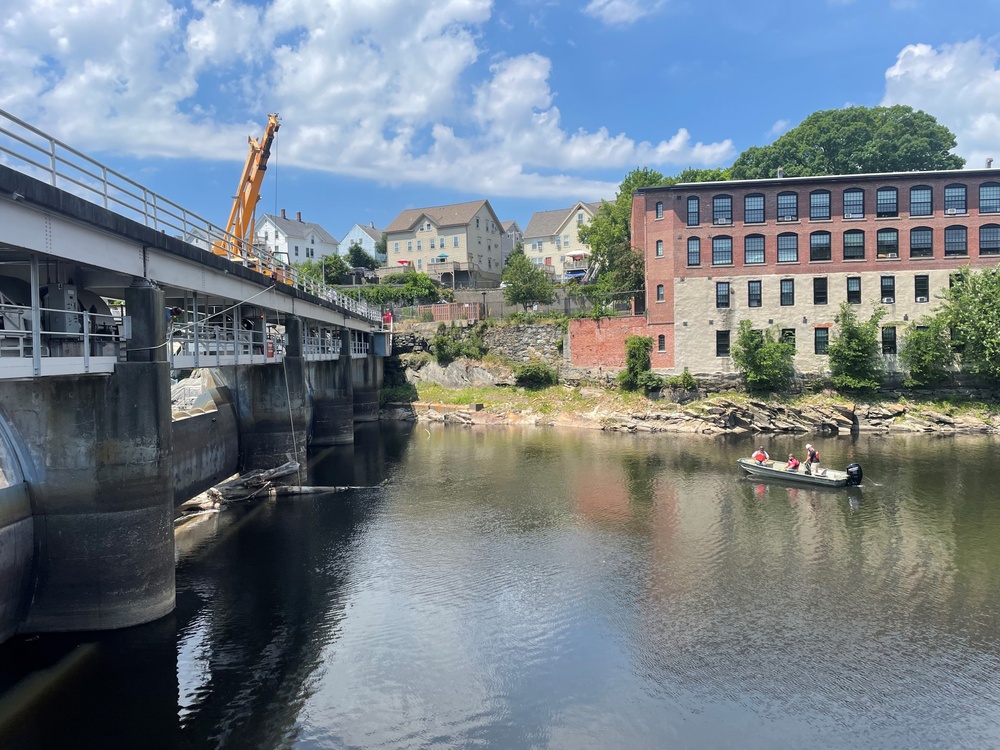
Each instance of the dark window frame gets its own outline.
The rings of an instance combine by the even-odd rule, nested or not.
[[[744,223],[755,224],[761,224],[765,222],[766,218],[766,209],[765,196],[761,193],[753,193],[744,196]],[[755,202],[759,198],[760,206],[755,206],[751,208],[749,202],[752,198]]]
[[[733,203],[732,196],[727,194],[721,194],[712,197],[712,221],[713,225],[729,226],[733,224]]]
[[[817,355],[827,355],[829,346],[829,327],[818,327],[814,329],[814,353]]]
[[[929,275],[925,274],[919,274],[914,276],[914,299],[915,303],[926,303],[930,301],[930,290]]]
[[[777,194],[777,220],[780,222],[798,221],[799,217],[798,204],[798,193],[795,191],[783,191]]]
[[[945,257],[968,257],[968,229],[963,225],[954,225],[945,228],[944,233],[945,240],[944,247],[944,253]]]
[[[865,214],[865,197],[864,190],[857,188],[849,188],[844,190],[843,195],[844,209],[843,207],[844,218],[864,218]],[[847,210],[848,208],[861,210]]]
[[[843,232],[843,260],[864,260],[866,256],[866,239],[864,230],[854,229]],[[848,244],[848,237],[855,238],[859,236],[861,240],[860,244],[856,243]],[[852,254],[847,254],[850,247]],[[860,249],[860,254],[855,254],[858,249]]]
[[[698,196],[689,196],[687,199],[687,214],[686,218],[687,226],[700,226],[700,200]],[[692,222],[692,217],[695,220]]]
[[[827,305],[829,301],[828,286],[828,279],[825,277],[814,277],[813,282],[813,305]]]
[[[897,354],[897,332],[895,326],[886,326],[881,329],[881,346],[883,355],[893,355]]]
[[[956,183],[945,186],[944,193],[944,209],[946,215],[965,214],[968,212],[968,192],[966,184]]]
[[[821,189],[812,191],[809,195],[809,216],[810,220],[827,220],[831,219],[831,210],[832,200],[830,190]],[[817,200],[825,197],[825,203]]]
[[[899,211],[898,188],[891,186],[884,186],[877,189],[876,194],[876,218],[887,218],[898,217]]]
[[[696,267],[701,266],[701,245],[699,237],[689,237],[687,244],[687,265],[690,267]],[[692,253],[692,247],[694,247],[694,256]],[[692,264],[692,257],[696,259]]]
[[[787,278],[780,280],[780,300],[779,302],[780,306],[794,306],[795,300],[794,279]]]
[[[730,330],[716,330],[716,357],[729,357],[731,349]]]
[[[665,285],[659,283],[656,287],[656,302],[665,302]]]
[[[860,276],[851,276],[846,278],[847,303],[852,304],[861,304],[862,298],[862,289],[861,282],[862,280]],[[851,289],[855,281],[856,283],[857,289]]]
[[[749,280],[747,289],[748,297],[748,307],[754,308],[758,308],[762,307],[762,280]]]
[[[979,210],[980,214],[989,214],[1000,213],[1000,183],[994,182],[984,182],[979,187]],[[990,197],[984,197],[984,190],[989,189],[992,194]]]
[[[1000,255],[1000,224],[986,224],[979,227],[979,254],[982,256],[991,256]]]
[[[664,245],[663,240],[657,240],[655,246],[655,257],[664,257]]]
[[[909,194],[910,201],[909,212],[910,216],[933,216],[933,191],[931,187],[926,185],[918,185],[910,187]],[[926,200],[914,200],[916,191],[926,191]]]
[[[825,261],[832,261],[832,236],[830,232],[824,230],[810,233],[810,262]],[[816,243],[816,239],[825,238],[825,245]]]
[[[731,301],[732,297],[731,292],[731,286],[730,282],[716,282],[715,299],[715,305],[717,309],[727,309],[731,307]]]
[[[910,258],[927,257],[933,257],[933,228],[925,226],[915,227],[910,230]]]
[[[655,218],[658,220],[663,218],[663,202],[658,200],[655,204]]]
[[[717,236],[712,238],[712,266],[728,266],[733,265],[733,246],[732,237],[727,235]],[[728,240],[728,252],[722,245]],[[728,255],[728,261],[724,260]]]
[[[899,258],[899,234],[898,229],[891,227],[887,227],[878,230],[876,234],[876,258]]]
[[[798,240],[798,234],[794,232],[786,232],[778,235],[777,240],[777,263],[796,263],[799,261]],[[787,242],[788,238],[794,238],[794,247],[787,246]],[[794,257],[787,257],[787,253],[792,249],[794,252]],[[786,239],[786,247],[782,247],[782,240]],[[786,253],[786,257],[782,257],[783,252]]]
[[[880,298],[884,304],[894,304],[896,296],[896,284],[894,275],[882,275],[880,278]],[[893,301],[892,303],[886,302],[886,300],[891,298]]]
[[[766,263],[766,241],[764,235],[758,234],[745,235],[744,242],[744,265],[761,265]],[[750,248],[749,246],[752,239],[755,245],[759,239],[760,248]],[[760,260],[751,260],[751,252],[754,258],[759,251]]]
[[[665,335],[659,333],[657,341],[657,352],[665,352],[666,348]]]

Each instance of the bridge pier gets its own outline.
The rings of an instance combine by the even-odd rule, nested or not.
[[[230,387],[233,392],[238,416],[243,470],[268,469],[281,465],[291,458],[300,462],[304,474],[309,413],[303,354],[303,328],[301,318],[288,315],[285,319],[286,346],[282,363],[262,365],[237,365],[231,368],[234,373]]]
[[[354,415],[354,422],[365,422],[378,421],[379,417],[380,395],[383,379],[383,358],[376,356],[376,349],[370,335],[369,338],[369,347],[366,357],[351,360],[352,368]]]
[[[30,487],[35,553],[35,576],[30,608],[17,629],[21,632],[113,629],[148,622],[168,613],[174,608],[173,483],[169,368],[164,347],[164,294],[140,278],[138,284],[127,288],[124,296],[133,331],[126,362],[118,363],[112,375],[59,377],[7,382],[0,391],[0,407],[25,450],[24,473],[32,478]]]
[[[351,349],[350,330],[343,327],[340,331],[341,355],[336,361],[322,361],[311,363],[307,370],[307,376],[312,387],[313,420],[312,425],[312,445],[327,446],[349,444],[354,441],[354,412],[353,371],[350,353]]]

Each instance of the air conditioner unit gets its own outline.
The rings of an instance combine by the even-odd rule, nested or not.
[[[859,213],[845,213],[844,216],[845,219],[854,219],[863,218],[863,214]]]
[[[882,301],[883,304],[894,304],[895,302],[894,297],[883,297],[881,301]]]
[[[889,258],[897,258],[899,257],[898,252],[888,252],[886,253],[885,253],[884,257]]]
[[[778,219],[779,222],[790,222],[799,220],[797,216],[789,215],[784,216],[779,216]]]
[[[958,209],[956,208],[949,208],[945,210],[945,214],[948,215],[955,215],[959,213]]]
[[[919,303],[925,303],[929,302],[927,297],[920,296],[922,297],[916,297],[916,302]]]
[[[733,221],[729,218],[715,218],[712,224],[719,225],[730,225]]]

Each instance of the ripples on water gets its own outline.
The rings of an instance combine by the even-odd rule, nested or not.
[[[319,454],[311,467],[316,484],[372,485],[373,489],[239,507],[205,520],[179,541],[177,612],[149,626],[99,636],[22,638],[0,649],[0,689],[42,666],[53,666],[55,686],[0,730],[27,747],[500,747],[609,748],[994,747],[1000,744],[1000,596],[995,583],[1000,525],[995,489],[1000,481],[995,438],[839,438],[818,445],[828,466],[863,463],[864,487],[831,491],[755,482],[737,475],[734,460],[752,450],[750,444],[687,436],[632,436],[517,429],[403,429],[360,430],[356,447]],[[81,641],[95,650],[82,666],[66,667],[66,657]],[[799,440],[776,438],[767,445],[772,454],[802,449]],[[23,689],[11,688],[0,706],[10,706]]]

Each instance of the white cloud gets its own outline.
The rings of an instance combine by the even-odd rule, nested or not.
[[[630,25],[644,17],[652,14],[662,6],[664,0],[590,0],[589,4],[584,9],[584,13],[596,18],[607,25],[618,26]]]
[[[886,73],[886,91],[882,104],[905,104],[928,112],[953,131],[957,140],[956,152],[965,157],[971,167],[982,167],[989,156],[1000,158],[1000,74],[997,50],[977,38],[963,43],[935,48],[925,44],[909,45],[900,52],[895,63]]]
[[[492,0],[340,0],[332,4],[309,0],[274,0],[263,6],[237,0],[198,0],[187,10],[176,0],[50,0],[27,4],[0,23],[0,106],[84,150],[185,158],[243,160],[247,134],[259,135],[266,113],[280,111],[284,123],[277,146],[283,164],[399,184],[426,184],[490,196],[536,196],[591,199],[613,194],[615,185],[586,177],[599,169],[627,170],[637,165],[716,165],[734,155],[731,141],[707,144],[694,141],[683,127],[661,142],[636,141],[623,133],[576,130],[563,122],[549,85],[551,61],[537,53],[502,59],[491,67],[488,77],[475,80],[483,27],[491,19]],[[623,14],[627,6],[648,12],[657,4],[603,2],[606,12]]]
[[[786,132],[789,128],[791,122],[787,119],[778,119],[772,126],[768,134],[773,137],[779,136]]]

